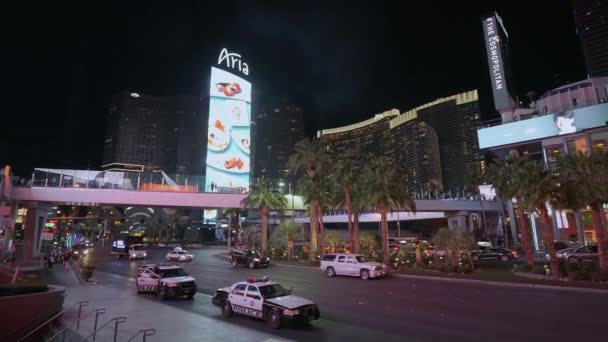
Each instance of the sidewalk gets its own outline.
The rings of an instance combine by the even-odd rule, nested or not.
[[[118,341],[126,341],[142,329],[156,329],[156,334],[148,338],[148,341],[254,341],[284,340],[273,335],[239,326],[237,321],[224,320],[219,310],[212,305],[209,296],[198,293],[193,300],[176,299],[162,302],[154,295],[137,295],[135,291],[134,279],[96,271],[92,279],[99,283],[80,285],[74,274],[60,267],[54,269],[48,276],[49,282],[55,282],[66,287],[65,307],[80,301],[89,301],[89,305],[83,308],[83,314],[97,308],[107,308],[106,313],[99,316],[98,328],[112,318],[122,316],[127,317],[127,322],[118,325]],[[94,330],[94,313],[83,320],[78,333],[83,339]],[[95,341],[113,341],[114,323],[110,324],[99,331]],[[77,316],[77,308],[64,315],[65,325],[75,321]],[[216,314],[202,316],[191,311],[202,306],[209,306],[208,311]],[[141,342],[141,336],[133,340]],[[260,328],[263,329],[264,323],[260,321]]]

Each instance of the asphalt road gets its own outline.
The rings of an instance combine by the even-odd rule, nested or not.
[[[218,256],[225,249],[209,248],[188,251],[195,255],[194,262],[181,264],[196,280],[201,294],[193,301],[166,301],[167,304],[205,316],[225,320],[206,294],[212,294],[215,289],[243,280],[248,276],[260,277],[267,275],[287,288],[293,287],[295,294],[311,299],[319,305],[322,318],[307,328],[291,328],[275,331],[263,322],[243,317],[227,319],[233,323],[288,339],[302,341],[440,341],[449,339],[453,341],[570,341],[574,339],[598,340],[608,320],[608,295],[553,290],[517,288],[390,277],[365,281],[357,278],[343,277],[326,278],[318,269],[272,265],[266,269],[232,268],[227,261]],[[145,263],[162,262],[169,249],[149,248],[146,261],[118,260],[110,255],[108,250],[96,246],[89,257],[95,259],[98,270],[134,279],[138,266]],[[133,283],[117,277],[117,282],[124,281],[127,288],[133,287]]]

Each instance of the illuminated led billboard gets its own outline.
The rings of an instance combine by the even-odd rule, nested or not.
[[[608,104],[601,104],[542,116],[487,128],[477,130],[479,145],[480,148],[487,148],[540,139],[560,135],[578,132],[582,130],[606,125],[608,122]]]
[[[209,115],[205,187],[206,192],[243,192],[249,189],[249,178],[251,167],[250,149],[251,141],[250,131],[251,113],[251,83],[227,71],[212,67],[211,73]]]

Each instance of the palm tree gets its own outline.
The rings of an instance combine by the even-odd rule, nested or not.
[[[290,259],[293,258],[294,250],[294,241],[296,237],[300,234],[301,230],[301,225],[293,221],[284,221],[279,228],[282,235],[287,239],[288,255],[288,260],[292,260]]]
[[[558,184],[559,180],[555,174],[538,163],[527,159],[523,164],[521,173],[518,176],[525,179],[516,181],[528,185],[521,189],[522,204],[529,211],[536,211],[540,218],[543,224],[543,238],[546,244],[550,260],[550,264],[551,276],[556,279],[559,275],[559,263],[556,253],[553,229],[553,222],[548,213],[547,204],[548,203],[554,206],[561,201],[559,188]]]
[[[353,245],[353,231],[352,216],[351,189],[353,185],[357,180],[356,172],[352,162],[348,161],[339,161],[334,169],[335,183],[337,187],[342,189],[344,194],[342,202],[342,196],[337,196],[338,200],[337,206],[342,208],[346,206],[348,218],[348,231],[349,243]]]
[[[299,189],[311,190],[310,188],[315,182],[314,177],[320,178],[321,174],[330,170],[331,163],[331,159],[325,148],[316,141],[312,142],[307,138],[297,143],[294,148],[294,152],[290,157],[287,163],[287,167],[292,175],[303,175],[300,179],[300,183],[307,183],[298,185]],[[317,231],[318,227],[319,199],[323,200],[325,198],[316,198],[314,197],[308,202],[310,219],[310,244],[311,246],[310,257],[313,261],[318,248]]]
[[[496,190],[498,195],[508,201],[512,201],[513,197],[516,199],[515,208],[518,214],[518,224],[520,232],[522,236],[522,244],[526,257],[526,263],[531,270],[534,263],[530,230],[522,203],[521,190],[527,187],[527,176],[523,167],[526,160],[514,154],[503,160],[498,160],[488,168],[488,177]]]
[[[242,200],[241,205],[247,208],[258,208],[260,212],[262,224],[261,241],[262,249],[262,253],[266,253],[268,242],[268,218],[270,213],[270,209],[284,209],[287,204],[286,198],[278,190],[274,189],[269,181],[265,179],[262,179],[252,186],[248,195]]]
[[[608,172],[608,155],[605,153],[596,153],[590,156],[581,153],[576,155],[569,155],[560,160],[559,167],[560,189],[566,200],[562,206],[567,206],[573,209],[581,209],[589,205],[591,212],[598,244],[599,264],[602,272],[608,272],[608,244],[606,240],[605,228],[601,216],[603,213],[602,205],[608,197],[608,183],[605,176]]]
[[[298,180],[298,192],[302,195],[305,204],[309,205],[310,223],[310,235],[311,245],[310,258],[314,261],[315,255],[319,250],[323,253],[323,247],[319,245],[319,241],[323,246],[324,242],[324,228],[322,224],[320,226],[320,230],[318,230],[319,224],[319,217],[322,216],[322,209],[324,201],[330,198],[330,192],[329,179],[320,175],[316,175],[312,177],[304,175]]]
[[[388,242],[388,228],[387,213],[396,210],[400,210],[415,211],[415,203],[410,197],[406,190],[402,185],[394,166],[388,163],[384,158],[380,158],[371,162],[367,170],[366,175],[367,184],[366,189],[370,203],[380,214],[381,228],[381,235],[384,265],[390,265],[390,256]]]
[[[356,177],[355,181],[350,188],[351,206],[353,218],[352,241],[350,244],[354,253],[360,253],[361,246],[360,239],[361,241],[360,233],[359,216],[361,211],[369,207],[369,202],[368,193],[365,189],[366,183],[360,172]]]

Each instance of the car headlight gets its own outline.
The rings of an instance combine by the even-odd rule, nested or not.
[[[131,257],[136,257],[136,254],[131,254]]]
[[[167,283],[165,284],[169,287],[176,287],[179,285],[176,283]]]
[[[255,258],[253,259],[255,262],[259,262],[261,260],[259,258]]]
[[[147,255],[147,253],[144,252],[143,255],[145,258]]]
[[[299,314],[299,310],[295,309],[285,309],[283,312],[284,315],[291,316],[295,316]]]
[[[271,259],[269,258],[267,258],[267,262],[270,262]]]
[[[76,255],[80,253],[78,251],[74,251],[74,255],[75,253]]]
[[[83,254],[87,254],[88,252],[88,250],[84,250],[83,253]]]

